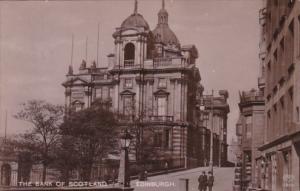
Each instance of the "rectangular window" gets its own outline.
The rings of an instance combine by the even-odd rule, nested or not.
[[[162,133],[160,132],[156,132],[154,135],[154,139],[153,143],[154,141],[154,146],[157,147],[161,147],[162,145]]]
[[[249,139],[251,138],[252,134],[251,130],[252,132],[252,116],[250,115],[251,116],[246,116],[245,127],[246,138]]]
[[[165,148],[169,148],[170,146],[170,131],[171,130],[167,129],[165,131],[165,139],[164,142],[165,140],[164,145]]]
[[[157,114],[159,116],[166,116],[167,112],[167,98],[165,97],[158,97],[157,100],[158,107]]]
[[[102,98],[102,88],[98,88],[94,91],[97,92],[95,94],[96,98]]]
[[[132,88],[133,87],[133,83],[132,79],[125,79],[124,84],[124,88]]]
[[[113,94],[113,87],[110,87],[109,90],[109,98],[111,98],[112,100]]]
[[[103,86],[102,89],[102,99],[104,100],[108,98],[109,90],[107,86]]]
[[[131,117],[133,115],[134,109],[133,104],[133,100],[132,96],[127,96],[123,97],[123,114],[128,117]]]
[[[166,88],[167,86],[167,80],[163,78],[160,78],[158,83],[158,87],[161,88]]]

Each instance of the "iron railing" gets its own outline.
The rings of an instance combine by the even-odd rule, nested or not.
[[[149,116],[149,121],[154,122],[173,122],[174,121],[174,117],[172,116]]]
[[[134,65],[134,60],[132,59],[128,60],[124,60],[124,67],[126,68],[135,66]]]

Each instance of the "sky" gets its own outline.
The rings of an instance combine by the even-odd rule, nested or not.
[[[85,58],[87,41],[87,59],[88,65],[97,58],[97,46],[98,22],[100,27],[99,38],[99,65],[103,67],[107,66],[107,55],[113,52],[114,42],[112,35],[115,30],[134,10],[134,0],[110,0],[52,1],[0,1],[0,105],[1,109],[0,136],[4,136],[5,122],[5,111],[7,111],[7,134],[22,132],[31,127],[29,123],[18,120],[13,117],[20,109],[20,104],[31,99],[43,99],[55,104],[64,104],[64,89],[61,84],[65,81],[67,70],[71,60],[72,34],[74,38],[74,49],[73,64],[75,72],[78,71],[81,60]],[[221,89],[227,89],[229,93],[230,114],[228,120],[228,139],[229,143],[235,132],[235,124],[238,118],[239,91],[257,88],[257,81],[259,70],[259,58],[258,60],[260,31],[258,20],[258,12],[262,5],[262,0],[165,0],[166,8],[169,14],[169,25],[176,35],[182,45],[193,44],[197,47],[199,54],[197,63],[206,93],[211,93],[212,88],[216,92]],[[138,0],[138,11],[145,19],[153,30],[157,23],[157,14],[161,6],[161,0]]]

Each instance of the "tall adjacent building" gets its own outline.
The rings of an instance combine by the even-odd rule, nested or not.
[[[240,101],[239,105],[240,113],[239,119],[236,127],[238,131],[236,131],[238,139],[240,146],[240,151],[241,152],[237,153],[239,159],[237,167],[239,169],[241,165],[240,180],[240,186],[242,191],[247,190],[247,188],[252,187],[258,183],[256,182],[260,182],[260,178],[256,174],[256,169],[257,161],[260,157],[261,154],[258,148],[263,143],[264,125],[264,116],[265,108],[263,92],[258,90],[253,89],[249,91],[244,91],[240,93]]]
[[[63,84],[65,88],[65,101],[67,109],[78,110],[89,107],[97,99],[111,100],[112,110],[120,114],[120,128],[126,128],[133,127],[138,129],[139,135],[135,137],[135,142],[139,141],[140,145],[153,147],[155,152],[151,159],[152,168],[160,168],[167,163],[169,168],[198,166],[204,164],[204,159],[201,148],[197,143],[201,143],[203,135],[207,128],[202,125],[200,117],[201,113],[196,106],[202,95],[203,88],[200,82],[201,78],[196,63],[198,52],[195,45],[181,45],[179,40],[169,26],[169,15],[162,0],[162,6],[158,13],[158,20],[155,29],[151,30],[148,23],[139,12],[136,1],[133,13],[125,19],[113,34],[115,49],[114,53],[108,55],[108,68],[98,68],[95,62],[88,66],[84,60],[79,69],[79,73],[74,73],[71,65],[66,80]],[[215,115],[223,115],[222,128],[215,131],[216,141],[220,138],[219,148],[222,161],[227,160],[227,128],[226,123],[229,110],[226,94],[213,100],[224,106],[224,113],[220,112]],[[142,149],[133,148],[130,157],[132,161],[142,160]],[[223,110],[217,106],[215,112]]]
[[[204,108],[201,118],[203,119],[203,125],[205,132],[203,138],[203,147],[207,147],[203,151],[202,155],[204,158],[205,166],[209,164],[210,154],[211,150],[213,153],[213,164],[216,166],[227,166],[227,157],[228,153],[227,152],[228,148],[227,139],[227,122],[228,114],[230,111],[229,106],[227,100],[229,96],[228,91],[224,90],[220,90],[217,96],[212,94],[210,95],[203,95],[202,100]],[[211,133],[213,133],[213,140],[211,144]]]
[[[299,126],[300,122],[300,85],[300,70],[299,66],[300,58],[300,2],[295,0],[267,0],[265,3],[265,8],[260,11],[260,22],[262,30],[262,36],[260,46],[261,50],[260,57],[263,65],[261,65],[263,77],[260,81],[264,89],[265,103],[265,115],[264,138],[263,144],[258,147],[261,152],[261,156],[257,161],[257,175],[262,182],[256,182],[257,188],[263,188],[267,190],[283,190],[288,191],[299,190],[300,184],[299,168],[300,138]]]

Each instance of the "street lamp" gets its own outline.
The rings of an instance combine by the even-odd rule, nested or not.
[[[213,96],[214,94],[212,89],[212,94],[210,102],[211,102],[210,105],[210,113],[209,111],[210,116],[206,114],[205,109],[204,100],[201,100],[200,111],[201,109],[202,113],[203,117],[202,116],[203,121],[208,120],[210,118],[211,120],[210,137],[210,156],[209,165],[211,173],[213,174],[213,128],[214,130],[213,125],[214,127],[213,120]],[[207,127],[208,129],[208,125],[207,123]]]
[[[211,102],[210,105],[211,103],[210,114],[211,122],[210,137],[210,159],[209,164],[211,173],[213,174],[213,139],[214,123],[213,118],[214,116],[213,111],[214,113],[213,108],[214,107],[213,102],[214,90],[212,90]]]
[[[119,184],[124,187],[130,187],[129,167],[128,149],[130,145],[130,143],[133,137],[132,136],[126,129],[124,133],[121,135],[120,140],[121,149],[120,162],[119,172],[118,179]]]

